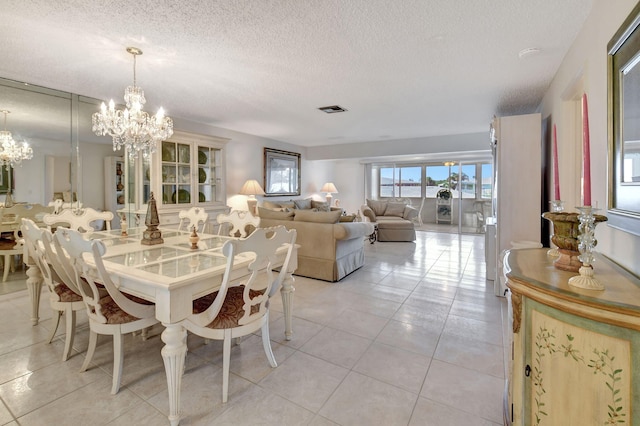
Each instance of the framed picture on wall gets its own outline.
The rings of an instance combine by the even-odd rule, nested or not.
[[[264,186],[265,196],[298,196],[302,193],[300,191],[301,173],[301,154],[297,153],[268,148],[264,147]]]
[[[2,167],[0,175],[0,194],[6,194],[10,185],[13,191],[14,187],[15,180],[13,177],[13,167],[7,165]],[[11,172],[11,177],[10,175]]]

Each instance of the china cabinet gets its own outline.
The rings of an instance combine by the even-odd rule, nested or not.
[[[228,139],[176,131],[172,137],[162,143],[153,159],[151,178],[151,186],[156,198],[161,225],[177,225],[179,221],[178,212],[192,207],[203,207],[209,214],[210,224],[218,213],[229,211],[226,205],[225,178],[225,145]]]
[[[147,206],[151,191],[151,160],[141,155],[136,158],[126,155],[124,157],[124,203],[118,211],[119,216],[126,218],[128,226],[140,226],[144,225],[144,218],[146,214]]]
[[[110,211],[114,213],[114,218],[111,223],[112,228],[116,229],[120,227],[120,217],[118,213],[125,205],[125,163],[123,157],[112,156],[104,158],[105,178],[105,202],[105,210]]]
[[[640,279],[599,254],[594,265],[596,277],[606,286],[604,291],[584,290],[568,286],[568,279],[576,274],[555,268],[546,253],[547,249],[523,249],[507,251],[504,265],[509,291],[509,318],[510,352],[505,418],[509,425],[569,425],[640,424],[640,411],[634,404],[640,397]]]

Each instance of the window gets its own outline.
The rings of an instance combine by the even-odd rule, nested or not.
[[[421,198],[422,190],[422,166],[410,166],[408,167],[380,167],[380,184],[379,193],[380,197],[400,197]]]
[[[425,184],[426,188],[426,192],[425,196],[428,198],[435,198],[438,191],[443,188],[449,188],[449,183],[448,179],[449,173],[449,167],[442,165],[438,165],[436,166],[426,166],[426,180]]]
[[[460,179],[458,176],[458,167],[456,167],[456,172],[452,171],[452,176],[451,178],[454,183],[453,189],[460,190],[462,193],[462,198],[467,198],[476,199],[476,164],[468,164],[466,165],[462,165],[462,171]]]
[[[482,163],[481,166],[482,171],[481,186],[481,199],[492,199],[492,187],[493,167],[491,163]]]
[[[458,162],[449,166],[442,163],[419,165],[414,164],[403,166],[374,166],[374,170],[378,171],[379,182],[373,184],[378,186],[378,197],[383,198],[404,197],[413,198],[421,198],[423,194],[427,198],[435,198],[438,191],[443,188],[447,188],[451,190],[454,199],[460,198],[460,193],[463,199],[491,199],[493,171],[491,162],[472,162],[462,165]]]

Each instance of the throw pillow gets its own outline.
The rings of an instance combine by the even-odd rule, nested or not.
[[[329,204],[326,202],[324,202],[312,200],[311,202],[311,206],[313,209],[317,209],[317,211],[321,211],[326,212],[331,211]]]
[[[287,210],[288,211],[295,209],[295,205],[293,201],[285,201],[287,202],[283,202],[279,203],[282,208]]]
[[[371,200],[367,199],[367,205],[372,209],[376,216],[381,216],[385,215],[385,213],[387,206],[387,202],[385,201],[375,200]]]
[[[327,212],[316,212],[309,210],[298,210],[295,214],[294,221],[300,221],[316,223],[328,223],[330,224],[337,223],[340,218],[341,212],[337,211]]]
[[[292,221],[294,216],[294,212],[280,211],[271,210],[263,207],[258,207],[258,216],[262,219],[270,219],[281,220]]]
[[[267,209],[280,211],[283,209],[282,208],[281,204],[265,200],[265,201],[262,202],[262,207]]]
[[[390,216],[403,217],[405,207],[405,203],[388,203],[386,209],[385,214],[386,216]]]
[[[312,200],[310,199],[305,199],[303,200],[293,200],[294,204],[296,209],[310,209],[312,208],[311,203]]]
[[[344,215],[340,216],[339,221],[340,222],[354,222],[356,217],[355,214],[351,214],[353,215]]]

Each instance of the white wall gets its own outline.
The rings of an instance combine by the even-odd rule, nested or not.
[[[561,197],[565,202],[565,209],[572,211],[572,206],[581,205],[580,192],[580,157],[581,153],[579,129],[575,117],[579,97],[584,91],[588,98],[591,151],[592,204],[604,209],[607,205],[608,160],[607,133],[607,44],[636,4],[636,0],[596,0],[586,22],[563,61],[542,102],[542,118],[551,116],[553,122],[557,124]],[[597,250],[639,275],[640,265],[637,258],[640,251],[640,238],[603,224],[596,227]]]

